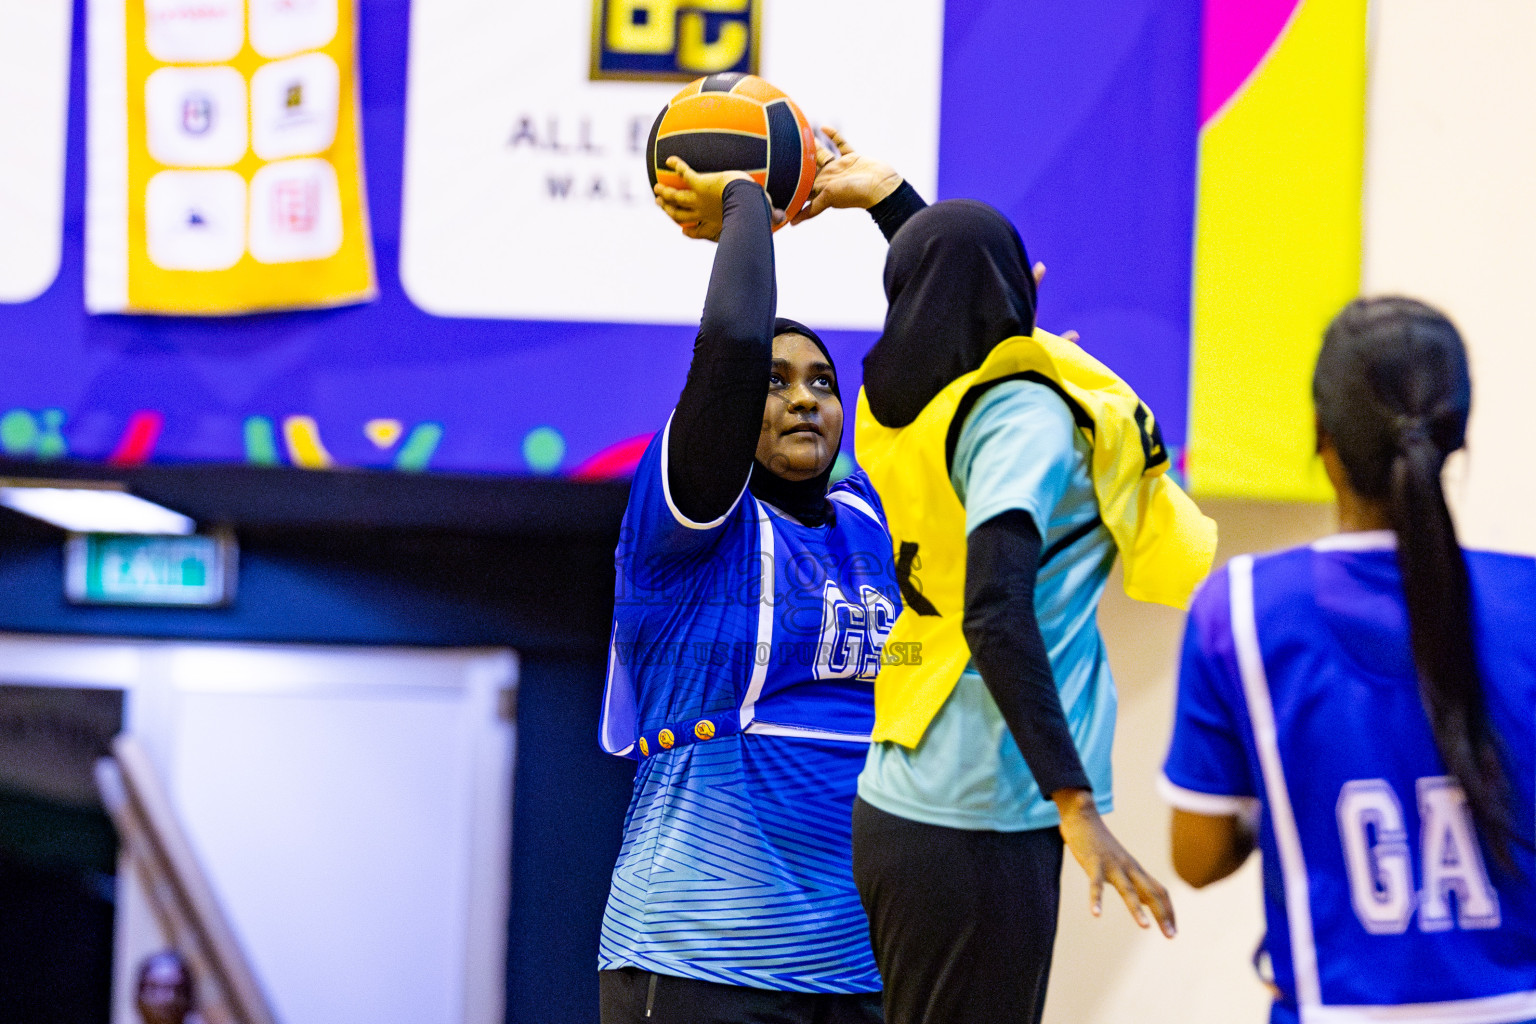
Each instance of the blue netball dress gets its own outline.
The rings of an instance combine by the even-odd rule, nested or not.
[[[1502,870],[1479,841],[1459,783],[1447,775],[1420,702],[1393,533],[1344,533],[1308,547],[1257,558],[1240,557],[1210,580],[1195,600],[1185,639],[1175,731],[1162,782],[1170,803],[1193,812],[1216,816],[1258,807],[1269,952],[1282,998],[1273,1006],[1272,1022],[1323,1024],[1388,1021],[1421,1024],[1503,1024],[1536,1020],[1536,859],[1531,852],[1536,770],[1536,561],[1516,556],[1468,551],[1478,650],[1489,717],[1503,743],[1513,811],[1515,875]]]
[[[873,722],[873,680],[900,603],[891,547],[877,495],[861,472],[828,490],[835,514],[823,527],[803,526],[745,490],[725,515],[710,523],[691,522],[675,507],[667,488],[668,430],[650,444],[637,469],[620,539],[614,628],[601,728],[603,749],[640,759],[601,935],[599,969],[633,966],[664,974],[766,989],[822,993],[879,991],[864,914],[851,878],[851,809]]]

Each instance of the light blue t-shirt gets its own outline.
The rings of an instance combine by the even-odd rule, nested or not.
[[[1096,618],[1097,607],[1117,553],[1112,538],[1102,523],[1090,473],[1091,446],[1076,426],[1065,401],[1044,384],[1012,380],[989,389],[966,418],[953,459],[951,481],[966,510],[967,533],[1001,513],[1019,508],[1031,515],[1044,541],[1035,594],[1037,616],[1067,721],[1102,813],[1112,809],[1111,752],[1117,697]],[[878,809],[912,820],[955,828],[1012,832],[1059,825],[1057,807],[1041,792],[984,681],[971,664],[914,750],[889,742],[872,744],[858,787],[859,796]]]

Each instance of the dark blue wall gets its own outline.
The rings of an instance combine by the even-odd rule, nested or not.
[[[508,981],[508,1021],[517,1024],[589,1024],[597,1015],[595,962],[598,930],[633,774],[632,763],[600,754],[595,742],[612,592],[612,537],[527,540],[381,531],[242,530],[239,595],[232,608],[212,610],[109,609],[71,607],[63,598],[61,536],[5,515],[0,518],[0,631],[203,640],[447,646],[510,646],[521,654]]]

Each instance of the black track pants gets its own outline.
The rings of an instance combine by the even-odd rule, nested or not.
[[[870,921],[875,957],[884,983],[884,1008],[887,1024],[1038,1024],[1042,1017],[1057,923],[1063,844],[1058,828],[1009,833],[961,830],[915,822],[883,812],[858,799],[853,812],[853,865],[855,880]]]
[[[600,988],[601,1024],[881,1024],[880,993],[841,995],[770,991],[657,974],[631,967],[599,972]]]

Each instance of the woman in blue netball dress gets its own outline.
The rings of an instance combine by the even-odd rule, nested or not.
[[[688,189],[659,189],[663,207],[694,236],[719,240],[689,376],[674,411],[639,463],[621,533],[613,640],[601,732],[604,749],[640,760],[603,926],[599,957],[603,1022],[867,1022],[880,1020],[880,983],[851,869],[850,814],[873,720],[872,684],[900,598],[880,501],[861,472],[829,484],[844,425],[833,361],[813,330],[776,317],[771,211],[764,190],[742,174],[698,175],[680,164]]]
[[[1536,710],[1536,562],[1529,558],[1461,549],[1442,493],[1440,473],[1447,455],[1463,446],[1471,388],[1462,340],[1445,316],[1411,299],[1355,301],[1329,326],[1313,379],[1319,452],[1337,493],[1341,532],[1305,548],[1235,560],[1209,581],[1193,605],[1185,639],[1175,730],[1162,781],[1172,805],[1174,866],[1191,885],[1206,885],[1235,871],[1256,845],[1262,851],[1275,1024],[1349,1024],[1370,1021],[1477,1024],[1536,1021],[1536,861],[1532,855]]]

